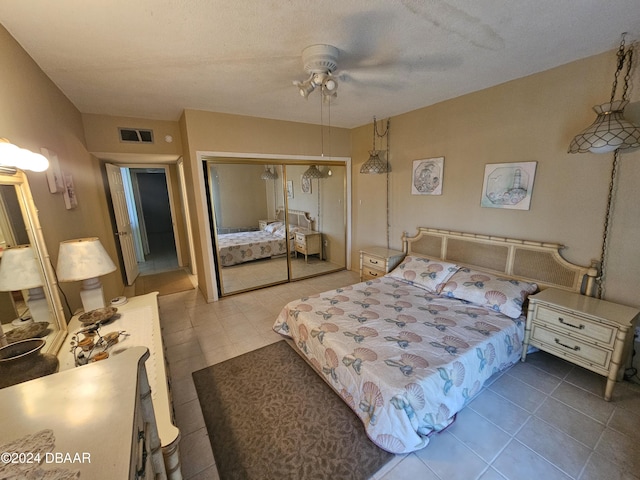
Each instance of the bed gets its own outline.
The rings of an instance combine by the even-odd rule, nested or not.
[[[552,287],[592,294],[597,272],[594,268],[574,265],[564,260],[559,253],[561,245],[526,241],[424,228],[420,228],[415,236],[403,235],[403,248],[407,255],[400,265],[383,277],[296,300],[283,307],[273,327],[275,331],[289,338],[292,345],[344,400],[361,419],[369,437],[379,447],[397,455],[412,452],[427,446],[431,434],[442,430],[453,422],[457,413],[478,393],[487,379],[517,362],[522,354],[527,296],[541,288]]]
[[[222,234],[217,234],[217,242],[220,264],[223,268],[255,260],[269,258],[287,254],[287,233],[285,225],[284,210],[280,209],[276,213],[276,220],[268,224],[264,230],[247,231]],[[289,222],[288,234],[290,251],[294,251],[291,242],[296,230],[300,228],[311,229],[312,221],[307,212],[289,209],[287,218]]]

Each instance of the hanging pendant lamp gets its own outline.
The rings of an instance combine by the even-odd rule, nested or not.
[[[598,114],[593,124],[577,135],[570,144],[569,153],[583,153],[587,152],[598,153],[605,153],[612,152],[618,149],[623,149],[640,147],[640,128],[624,118],[624,109],[628,103],[627,96],[628,84],[630,77],[633,55],[633,44],[625,50],[624,33],[617,55],[617,68],[615,73],[611,96],[609,103],[594,106],[593,110]],[[623,95],[621,100],[614,101],[619,76],[626,62],[627,68],[624,78]]]
[[[380,157],[380,151],[376,149],[376,136],[381,137],[387,136],[389,124],[387,121],[387,128],[381,136],[377,130],[376,119],[374,115],[373,128],[373,149],[369,152],[370,154],[369,159],[361,166],[360,173],[363,174],[378,174],[387,173],[389,170],[387,161],[383,161]]]
[[[316,165],[312,165],[302,174],[302,178],[307,179],[318,179],[323,178],[323,174],[320,171]]]

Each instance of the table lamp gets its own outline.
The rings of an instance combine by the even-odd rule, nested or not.
[[[84,311],[86,312],[105,307],[106,303],[104,297],[102,285],[98,277],[115,271],[116,267],[101,243],[97,237],[91,237],[64,241],[60,243],[57,267],[57,275],[60,282],[83,281],[82,288],[80,295]]]
[[[2,258],[0,262],[0,291],[9,292],[13,291],[28,290],[28,297],[25,301],[33,321],[49,323],[50,319],[49,305],[42,287],[44,283],[41,270],[34,252],[29,244],[6,248],[2,253]],[[19,318],[12,323],[16,325],[28,324],[32,321]]]

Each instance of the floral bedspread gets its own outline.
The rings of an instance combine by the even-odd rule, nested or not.
[[[520,358],[524,328],[524,316],[515,320],[483,306],[445,296],[439,296],[400,280],[387,276],[377,279],[293,301],[283,308],[273,327],[275,331],[292,338],[314,367],[333,387],[360,418],[370,439],[381,448],[393,453],[407,453],[426,447],[431,434],[445,428],[454,420],[455,416],[479,391],[485,380],[493,374],[514,364]]]
[[[220,258],[222,266],[229,266],[254,260],[273,256],[286,254],[286,240],[283,236],[279,236],[263,230],[258,231],[250,231],[218,235],[218,246]]]

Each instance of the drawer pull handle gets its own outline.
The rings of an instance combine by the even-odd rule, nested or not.
[[[379,276],[378,275],[378,273],[370,272],[371,275],[375,277]]]
[[[578,351],[580,350],[580,347],[578,346],[577,345],[572,347],[561,342],[560,341],[558,338],[555,338],[555,343],[566,348],[571,350]]]
[[[561,317],[558,318],[558,319],[560,323],[561,323],[565,325],[576,329],[580,329],[581,330],[585,328],[586,327],[582,324],[581,324],[577,326],[567,322]]]
[[[379,262],[376,260],[370,259],[369,262],[373,264],[376,264],[376,266]]]

